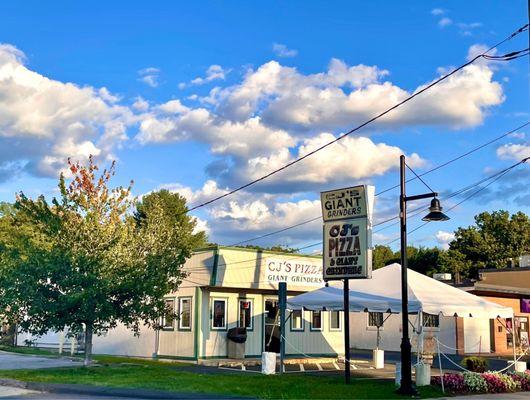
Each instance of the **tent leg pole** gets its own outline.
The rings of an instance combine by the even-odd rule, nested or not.
[[[350,383],[351,374],[350,369],[350,335],[349,312],[349,279],[344,279],[344,333],[344,344],[345,356],[344,354],[345,362],[345,383],[348,384]]]
[[[442,392],[445,393],[444,384],[443,373],[441,361],[440,346],[440,344],[438,338],[436,338],[437,346],[438,358],[440,374],[440,378],[441,382]]]

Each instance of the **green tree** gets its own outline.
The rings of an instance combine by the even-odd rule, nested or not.
[[[432,276],[435,272],[441,272],[440,257],[443,251],[436,247],[431,248],[420,246],[419,248],[411,247],[407,247],[408,259],[408,267],[413,270],[422,273],[422,274]]]
[[[117,187],[109,190],[109,182],[115,171],[114,163],[97,177],[98,169],[91,158],[87,167],[68,162],[72,178],[68,185],[62,175],[59,182],[60,196],[49,204],[43,196],[33,200],[20,193],[15,204],[15,211],[5,214],[0,229],[0,248],[4,251],[0,260],[0,307],[12,323],[17,323],[23,330],[37,334],[65,329],[85,333],[85,365],[91,364],[92,338],[122,323],[137,334],[142,323],[157,327],[156,322],[164,312],[164,295],[177,289],[185,275],[180,267],[190,255],[196,239],[191,239],[194,223],[190,217],[180,214],[178,218],[168,218],[168,210],[159,199],[144,208],[140,223],[130,215],[132,205],[131,188]]]
[[[484,268],[503,268],[510,264],[510,259],[515,261],[521,254],[530,251],[530,218],[522,212],[518,212],[510,216],[509,212],[501,210],[492,212],[484,212],[475,216],[475,225],[465,228],[458,228],[455,233],[455,238],[450,244],[450,254],[443,258],[443,268],[450,270],[456,270],[464,276],[476,278],[478,270]]]
[[[373,251],[372,259],[373,259],[372,265],[374,270],[385,266],[395,262],[399,262],[399,253],[394,253],[389,246],[379,245],[375,245]]]

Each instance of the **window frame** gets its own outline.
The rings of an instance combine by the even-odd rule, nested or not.
[[[293,332],[304,332],[305,330],[305,320],[304,315],[305,317],[305,311],[303,310],[293,310],[291,311],[290,320],[290,331]],[[296,311],[298,311],[300,312],[301,320],[301,327],[299,328],[295,328],[293,325],[293,321],[294,321],[293,317],[293,313]]]
[[[178,304],[179,308],[177,309],[179,310],[178,317],[178,330],[181,331],[190,331],[192,330],[193,322],[193,297],[191,296],[180,296],[182,297],[178,297]],[[189,327],[186,327],[182,326],[182,301],[184,300],[188,300],[189,302]]]
[[[167,297],[169,298],[164,298],[164,305],[165,307],[164,314],[161,319],[161,324],[163,332],[164,331],[174,331],[175,329],[175,322],[176,318],[175,315],[173,315],[172,321],[171,325],[166,325],[166,317],[167,319],[166,312],[166,306],[168,302],[172,302],[172,310],[173,314],[176,314],[175,311],[175,297]]]
[[[328,310],[329,318],[329,331],[339,332],[342,331],[343,322],[343,318],[341,318],[341,311],[339,310],[330,310],[329,312]],[[338,324],[339,324],[338,328],[333,328],[332,323],[332,315],[333,313],[337,313],[338,315]]]
[[[213,331],[227,331],[228,329],[228,298],[224,297],[212,297],[210,305],[210,319],[211,321],[210,325],[210,329]],[[224,327],[214,327],[214,306],[216,301],[220,301],[224,302],[225,306],[224,309]]]
[[[237,327],[241,327],[240,325],[241,319],[240,321],[241,315],[241,302],[249,302],[250,304],[250,326],[245,329],[248,331],[253,331],[254,329],[254,317],[253,313],[254,309],[254,300],[251,298],[238,297],[237,321]]]
[[[385,320],[384,315],[386,313],[380,312],[367,312],[366,315],[367,316],[366,323],[366,329],[372,331],[376,331],[379,329],[380,331],[384,330],[384,324]],[[381,327],[378,328],[377,325],[371,325],[370,322],[370,314],[380,314],[382,322],[383,322]]]
[[[430,314],[423,312],[422,313],[422,328],[426,329],[430,331],[439,331],[440,329],[440,323],[441,323],[440,319],[440,315],[434,314]],[[435,317],[438,322],[437,326],[431,326],[425,325],[426,320],[425,316],[430,316]]]
[[[310,327],[310,331],[315,332],[319,332],[323,331],[323,325],[324,319],[322,313],[325,311],[311,311]],[[314,313],[319,313],[320,315],[320,328],[315,328],[313,323],[314,319]]]

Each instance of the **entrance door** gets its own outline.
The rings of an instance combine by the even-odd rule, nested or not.
[[[264,330],[265,328],[264,341],[265,339],[264,347],[265,351],[279,353],[280,351],[280,332],[279,309],[279,304],[278,300],[270,299],[265,300]]]

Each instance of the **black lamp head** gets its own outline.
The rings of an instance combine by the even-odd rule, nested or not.
[[[447,215],[442,212],[442,208],[440,205],[440,201],[436,197],[431,200],[431,205],[429,208],[429,212],[426,216],[421,219],[424,221],[446,221],[450,219]]]

